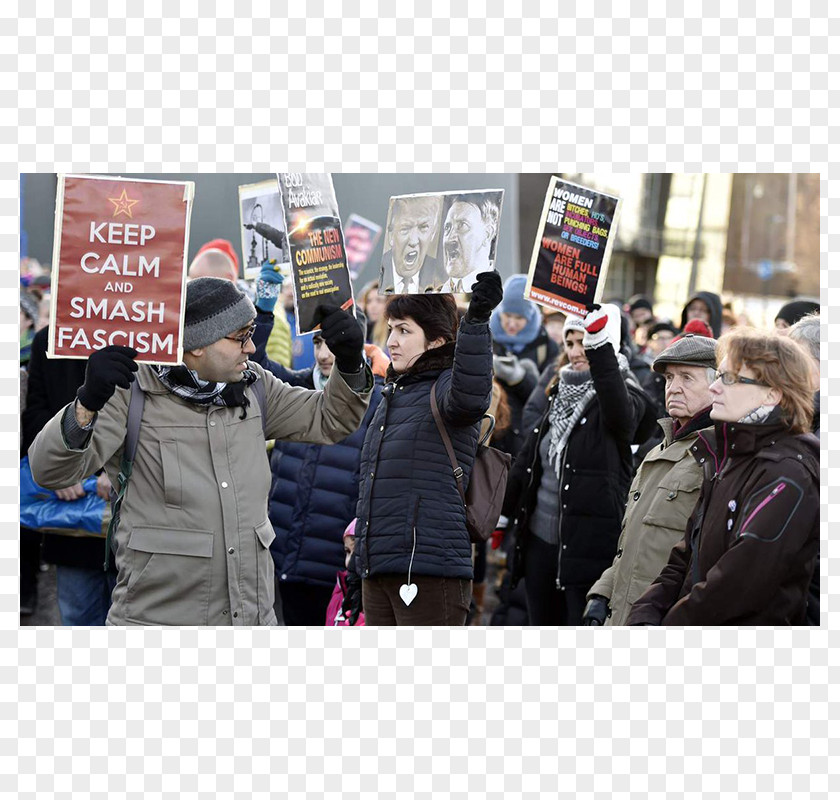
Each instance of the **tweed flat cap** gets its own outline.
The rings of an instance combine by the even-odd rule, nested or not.
[[[717,340],[705,336],[690,334],[685,334],[666,348],[653,362],[653,370],[662,374],[668,364],[681,364],[715,369],[717,367],[716,356]]]

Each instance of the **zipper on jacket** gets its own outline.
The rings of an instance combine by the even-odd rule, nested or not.
[[[372,488],[376,470],[378,469],[381,446],[384,439],[384,431],[382,431],[376,450],[375,459],[371,456],[373,472],[368,475],[363,476],[364,485],[368,485],[367,498],[367,519],[362,522],[365,526],[364,537],[364,547],[360,548],[361,572],[363,578],[369,576],[370,566],[368,554],[367,540],[370,532],[369,523],[372,512],[371,504]],[[383,418],[380,426],[386,429],[391,396],[395,393],[399,380],[404,376],[400,375],[394,382],[385,385],[381,393],[381,405],[383,409]],[[373,417],[368,430],[373,426]]]
[[[561,571],[563,544],[562,537],[563,504],[563,492],[565,469],[566,465],[565,462],[567,453],[568,443],[561,454],[561,466],[560,479],[558,487],[558,497],[559,501],[558,512],[558,540],[559,544],[556,583],[556,587],[559,591],[562,588],[560,575]]]
[[[785,483],[781,481],[773,490],[753,511],[739,529],[738,536],[740,536],[759,512],[781,493],[786,487]]]

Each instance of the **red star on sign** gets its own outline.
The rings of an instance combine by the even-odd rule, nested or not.
[[[132,206],[139,202],[138,200],[132,200],[128,198],[124,187],[119,198],[108,198],[109,202],[113,203],[115,208],[113,216],[115,217],[121,214],[124,214],[130,218],[132,218],[132,214],[131,210]]]

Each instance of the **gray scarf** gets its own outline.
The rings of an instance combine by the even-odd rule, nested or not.
[[[585,410],[596,396],[594,385],[590,371],[576,371],[569,364],[560,370],[557,392],[552,399],[548,417],[550,428],[549,462],[554,465],[556,476],[560,478],[563,459],[562,457],[572,430],[582,417]],[[624,354],[617,354],[617,360],[622,377],[626,378],[629,371],[629,364]]]

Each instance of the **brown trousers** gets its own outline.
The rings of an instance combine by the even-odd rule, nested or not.
[[[363,604],[366,626],[464,626],[468,615],[472,590],[471,580],[414,575],[411,582],[417,586],[418,593],[408,608],[400,597],[399,590],[406,581],[406,576],[376,576],[363,580]]]

